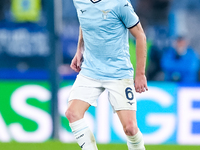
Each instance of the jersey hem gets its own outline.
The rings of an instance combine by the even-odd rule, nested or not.
[[[96,77],[85,75],[85,74],[81,72],[78,74],[87,78],[89,78],[95,80],[100,80],[104,81],[109,80],[116,80],[129,79],[133,79],[133,76],[129,76],[119,77],[112,77],[114,78],[106,77]]]

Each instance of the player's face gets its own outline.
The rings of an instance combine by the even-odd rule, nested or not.
[[[187,44],[186,40],[177,40],[176,43],[176,47],[177,53],[182,54],[185,52],[187,45]]]

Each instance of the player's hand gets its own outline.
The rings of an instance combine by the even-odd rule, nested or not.
[[[81,66],[83,58],[83,54],[81,52],[77,52],[73,59],[72,59],[70,67],[75,71],[78,72],[80,72],[81,68]]]
[[[134,84],[136,92],[140,93],[144,92],[148,90],[147,84],[147,80],[145,75],[137,75],[136,73]]]

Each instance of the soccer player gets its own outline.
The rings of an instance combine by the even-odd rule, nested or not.
[[[71,68],[79,73],[71,90],[69,98],[69,102],[67,110],[65,114],[69,121],[73,133],[80,147],[84,150],[97,150],[95,139],[92,133],[83,119],[85,111],[91,106],[96,106],[97,104],[96,100],[103,91],[107,89],[109,100],[114,112],[116,112],[120,120],[127,138],[128,150],[145,150],[142,134],[138,128],[136,118],[136,104],[135,91],[141,93],[148,90],[145,73],[146,51],[146,37],[140,23],[137,15],[136,15],[130,2],[126,0],[74,0],[75,7],[76,7],[80,25],[79,41],[78,42],[77,51],[71,63]],[[130,60],[128,40],[128,30],[135,37],[136,43],[137,66],[135,69],[135,79],[133,82],[133,69]]]

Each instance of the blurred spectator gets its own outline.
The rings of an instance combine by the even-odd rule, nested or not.
[[[172,47],[164,51],[161,61],[161,66],[163,71],[165,75],[165,80],[168,81],[188,82],[197,82],[198,78],[199,62],[197,54],[195,53],[193,49],[188,46],[188,43],[185,37],[181,36],[176,39],[174,48]]]

